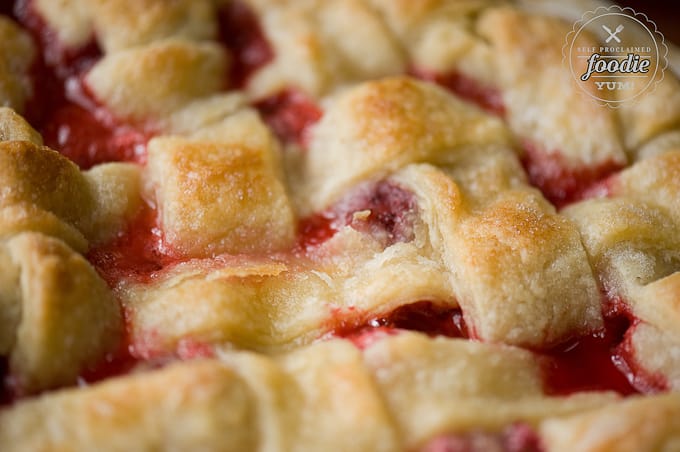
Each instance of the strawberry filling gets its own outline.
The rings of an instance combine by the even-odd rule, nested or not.
[[[256,16],[242,0],[229,1],[219,10],[219,36],[222,43],[228,50],[232,57],[230,72],[230,85],[235,88],[241,88],[246,85],[253,73],[273,59],[274,53],[263,32]]]
[[[315,214],[301,220],[298,225],[298,241],[300,246],[303,250],[313,248],[320,245],[333,237],[337,232],[339,228],[336,224],[336,216],[331,210]]]
[[[308,142],[308,131],[310,127],[320,120],[323,114],[321,110],[313,101],[300,91],[289,89],[254,103],[255,108],[259,111],[263,119],[271,128],[280,140],[285,143],[295,143],[304,148]]]
[[[582,391],[614,391],[623,395],[630,395],[638,392],[629,382],[626,377],[617,367],[612,358],[616,347],[623,339],[625,332],[629,326],[628,319],[618,316],[607,319],[604,329],[591,334],[577,338],[549,351],[538,353],[543,358],[542,363],[545,392],[550,395],[567,395]]]
[[[422,80],[431,82],[443,87],[459,97],[476,105],[491,114],[501,117],[505,116],[506,110],[503,101],[502,93],[494,87],[486,86],[480,83],[476,80],[458,71],[453,71],[446,73],[440,73],[418,69],[412,69],[409,73],[413,76]]]
[[[116,351],[108,354],[98,363],[82,370],[79,377],[79,384],[92,384],[110,378],[127,374],[133,370],[141,362],[131,355],[127,341],[124,341]]]
[[[399,330],[406,330],[422,332],[432,336],[444,336],[454,338],[469,338],[467,327],[460,309],[436,304],[430,301],[421,301],[402,306],[383,316],[377,316],[366,319],[365,315],[358,314],[352,309],[345,311],[339,311],[331,323],[331,331],[328,337],[340,337],[348,339],[362,349],[379,339],[387,335],[397,334]]]
[[[316,215],[302,221],[299,226],[299,244],[294,251],[307,250],[330,238],[343,226],[347,225],[385,241],[389,244],[413,239],[412,215],[416,208],[413,194],[388,181],[363,186],[346,199],[337,204],[331,211],[322,215]],[[92,249],[88,252],[87,257],[107,283],[113,288],[122,280],[148,283],[164,269],[182,262],[164,241],[156,207],[146,203],[125,232],[111,242]],[[355,217],[357,212],[361,212],[360,218]]]
[[[142,340],[132,340],[132,327],[130,323],[130,317],[124,309],[124,316],[126,324],[126,336],[116,351],[108,354],[99,362],[84,369],[81,373],[79,379],[79,384],[92,384],[110,378],[127,374],[136,369],[153,369],[160,368],[175,360],[189,360],[203,358],[214,357],[214,350],[212,345],[190,338],[183,338],[178,341],[174,351],[165,350],[158,348],[158,341],[155,333],[151,332]]]
[[[125,280],[140,282],[150,282],[156,273],[173,264],[180,262],[179,258],[173,257],[171,250],[165,245],[157,218],[157,211],[149,205],[145,205],[126,231],[119,237],[107,244],[90,250],[87,257],[103,278],[111,287],[115,287],[120,281]]]
[[[343,227],[350,226],[356,230],[369,234],[383,242],[387,246],[395,243],[412,241],[414,237],[413,222],[418,209],[415,197],[412,193],[389,181],[382,181],[377,183],[368,183],[358,187],[329,209],[325,211],[302,220],[299,226],[299,243],[305,249],[316,246],[331,238]]]
[[[525,153],[522,162],[531,184],[539,189],[549,201],[559,208],[563,207],[571,203],[597,196],[606,196],[609,191],[608,178],[623,168],[621,165],[613,161],[605,161],[593,166],[574,166],[569,164],[560,152],[547,153],[529,142],[524,144]]]
[[[620,298],[605,297],[603,305],[604,329],[568,342],[560,347],[541,353],[544,373],[544,388],[546,393],[554,395],[567,395],[581,391],[609,390],[624,395],[657,393],[668,389],[667,383],[663,377],[651,374],[636,364],[630,341],[630,337],[636,325],[640,322]]]
[[[622,169],[623,165],[613,161],[604,161],[594,166],[575,166],[569,163],[560,152],[548,152],[529,142],[525,142],[522,162],[531,184],[538,188],[557,208],[588,198],[606,196],[609,190],[607,178]],[[506,114],[506,110],[501,92],[495,88],[482,85],[477,81],[457,71],[446,73],[440,73],[418,69],[414,69],[409,72],[419,79],[435,83],[447,89],[461,98],[475,104],[489,113],[503,118]]]
[[[563,396],[585,391],[612,391],[621,395],[648,394],[668,390],[667,383],[661,375],[651,375],[636,364],[630,342],[630,336],[637,321],[621,301],[607,302],[604,310],[605,324],[603,329],[589,334],[577,337],[551,349],[533,351],[541,364],[544,391],[546,395]],[[421,301],[400,307],[384,315],[371,317],[352,308],[337,312],[329,325],[329,332],[324,338],[341,337],[352,341],[358,348],[363,349],[388,336],[397,334],[402,330],[418,331],[433,336],[443,336],[452,338],[475,339],[472,329],[466,324],[463,313],[459,308],[453,308],[427,301]]]
[[[98,164],[109,162],[134,162],[142,164],[146,162],[146,145],[153,133],[141,130],[118,120],[102,107],[93,107],[87,108],[81,105],[95,105],[93,99],[89,95],[86,102],[80,103],[67,100],[53,111],[41,129],[45,144],[50,147],[57,150],[75,163],[82,169],[88,169]]]
[[[80,48],[70,48],[62,45],[55,33],[35,10],[31,0],[19,1],[15,9],[18,19],[31,33],[42,51],[33,65],[31,73],[35,93],[26,108],[26,118],[42,135],[46,145],[60,152],[85,170],[97,164],[114,161],[129,161],[143,163],[146,157],[146,144],[152,133],[135,127],[115,117],[96,101],[84,82],[85,73],[101,58],[101,52],[94,39]]]

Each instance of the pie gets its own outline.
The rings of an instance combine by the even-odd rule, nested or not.
[[[0,449],[4,451],[167,450],[565,451],[680,450],[680,82],[670,69],[659,75],[655,88],[616,109],[601,106],[579,91],[563,63],[562,47],[575,19],[564,4],[546,1],[428,0],[16,0],[0,4],[0,294]],[[596,37],[583,35],[581,44],[596,45]]]

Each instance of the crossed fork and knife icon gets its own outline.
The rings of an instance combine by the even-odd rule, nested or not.
[[[621,39],[617,36],[624,28],[624,26],[620,24],[616,27],[615,31],[611,32],[613,31],[607,26],[602,24],[602,28],[609,34],[609,36],[605,41],[605,43],[609,43],[611,40],[615,40],[616,42],[621,43]]]

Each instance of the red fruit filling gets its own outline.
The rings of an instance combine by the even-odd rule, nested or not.
[[[333,237],[339,228],[335,223],[336,219],[335,215],[331,210],[313,215],[301,220],[298,225],[298,241],[302,249],[306,249],[315,247],[323,243]]]
[[[110,378],[127,374],[139,365],[140,361],[131,355],[127,342],[124,342],[116,352],[106,354],[102,360],[98,363],[82,370],[79,377],[79,384],[89,384],[98,382]]]
[[[308,129],[322,117],[322,110],[310,99],[299,91],[289,89],[254,103],[255,108],[259,111],[263,119],[267,123],[282,142],[287,143],[295,143],[305,148],[308,140]]]
[[[406,330],[423,332],[431,336],[444,336],[454,338],[469,338],[468,330],[460,309],[439,305],[429,301],[422,301],[402,306],[385,315],[366,319],[366,317],[352,312],[353,310],[338,312],[337,317],[333,320],[330,336],[347,338],[363,349],[375,341],[387,335],[397,334],[398,330]]]
[[[92,249],[87,253],[87,258],[98,271],[105,281],[112,287],[122,280],[129,280],[139,282],[149,282],[156,273],[167,267],[180,261],[167,246],[164,242],[161,229],[158,223],[156,210],[149,205],[145,205],[141,211],[123,234],[109,243]]]
[[[546,352],[538,353],[545,359],[542,360],[545,393],[552,395],[567,395],[581,391],[592,391],[611,390],[623,395],[628,395],[637,393],[636,389],[630,385],[625,375],[621,373],[612,359],[615,348],[623,340],[623,336],[629,325],[628,319],[624,317],[614,317],[607,320],[604,329],[587,336],[577,338]]]
[[[241,88],[246,85],[250,76],[261,67],[273,59],[274,53],[263,32],[256,16],[242,0],[229,1],[219,12],[219,36],[222,43],[229,51],[232,57],[230,72],[230,85],[235,88]]]
[[[143,163],[146,157],[145,145],[152,133],[132,126],[113,116],[95,100],[83,82],[85,74],[101,57],[101,52],[94,39],[80,48],[70,48],[61,44],[55,33],[35,10],[30,0],[18,1],[15,11],[19,21],[31,32],[41,51],[31,70],[34,94],[26,107],[26,118],[42,135],[46,145],[59,151],[85,170],[97,164],[112,161],[131,161]]]
[[[138,334],[130,343],[128,350],[130,355],[135,359],[146,361],[152,361],[159,364],[177,359],[188,360],[202,358],[214,357],[214,349],[212,345],[192,338],[183,338],[179,340],[173,350],[168,350],[163,344],[157,331],[152,330]]]
[[[82,371],[79,377],[79,385],[92,384],[110,378],[125,375],[133,371],[158,369],[178,359],[183,360],[188,360],[215,356],[212,346],[189,340],[181,340],[174,352],[169,352],[144,348],[138,349],[138,345],[126,345],[115,353],[107,354],[101,362]]]
[[[475,104],[487,112],[503,118],[506,112],[501,92],[494,87],[484,86],[474,79],[457,71],[452,71],[448,73],[440,73],[417,69],[413,69],[409,73],[419,79],[432,82],[445,88],[461,98]]]
[[[630,336],[637,321],[629,313],[622,302],[616,301],[605,307],[605,325],[602,330],[573,339],[559,346],[548,350],[534,351],[542,366],[544,391],[547,395],[564,396],[583,391],[613,391],[623,395],[654,393],[667,390],[667,383],[662,376],[649,374],[636,365],[630,344]],[[402,330],[418,331],[433,336],[443,336],[455,338],[473,338],[471,330],[466,324],[461,310],[440,305],[427,301],[422,301],[400,307],[385,315],[370,318],[354,309],[339,311],[331,322],[330,333],[325,337],[341,337],[349,339],[358,347],[363,349],[387,336],[397,334]]]
[[[122,122],[113,117],[105,108],[95,106],[87,108],[82,105],[95,105],[89,96],[90,102],[78,102],[66,101],[54,110],[41,129],[45,144],[56,150],[77,164],[82,169],[87,169],[100,163],[121,161],[142,163],[146,163],[146,144],[153,134],[138,129]]]
[[[578,338],[552,350],[538,354],[543,357],[544,387],[546,393],[554,395],[566,395],[581,391],[608,390],[624,395],[653,393],[665,390],[667,386],[663,377],[649,375],[648,372],[636,365],[632,351],[628,346],[630,334],[640,321],[634,317],[624,302],[617,298],[607,298],[604,303],[603,314],[605,322],[604,329],[587,336]]]
[[[318,215],[303,221],[299,226],[303,251],[328,239],[342,226],[349,225],[392,243],[413,239],[412,223],[409,217],[416,209],[415,200],[412,194],[389,182],[381,182],[362,187],[348,199],[341,202],[333,210],[331,219]],[[182,261],[164,241],[161,227],[158,222],[156,208],[146,203],[125,232],[110,242],[92,249],[87,253],[87,258],[112,288],[122,280],[141,282],[149,282],[162,270]],[[355,218],[354,212],[366,212],[360,219]]]
[[[521,160],[531,184],[540,189],[546,198],[559,208],[563,207],[571,203],[592,197],[608,195],[609,190],[607,178],[622,169],[622,165],[612,161],[606,161],[594,166],[588,166],[574,167],[567,162],[563,155],[558,152],[548,153],[539,149],[530,143],[524,143],[525,155]]]
[[[156,334],[151,333],[142,341],[133,341],[131,332],[132,328],[126,314],[126,339],[122,341],[117,351],[107,354],[99,363],[83,369],[79,377],[79,384],[88,384],[93,383],[117,376],[124,375],[134,370],[160,368],[176,359],[187,360],[201,358],[214,357],[214,349],[211,345],[189,338],[184,338],[179,341],[174,351],[161,350],[157,346]]]
[[[483,452],[492,451],[515,452],[542,452],[544,448],[538,435],[531,426],[520,423],[509,426],[499,433],[494,433],[475,431],[464,434],[450,435],[444,435],[433,439],[422,448],[420,452]]]
[[[313,247],[329,239],[343,227],[348,225],[357,230],[371,235],[383,241],[386,246],[400,242],[408,242],[414,238],[413,224],[417,209],[416,197],[412,193],[389,181],[364,184],[345,197],[329,209],[321,213],[302,220],[299,226],[299,241],[303,248]]]

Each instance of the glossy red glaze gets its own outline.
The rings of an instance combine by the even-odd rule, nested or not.
[[[274,53],[263,32],[256,16],[242,0],[228,1],[219,11],[219,34],[221,42],[229,51],[232,57],[230,69],[230,86],[240,88],[247,84],[249,77],[261,67],[273,59]]]
[[[574,202],[594,196],[606,196],[608,192],[608,185],[607,178],[622,169],[622,165],[612,161],[606,161],[594,166],[572,167],[559,152],[548,153],[527,142],[524,146],[525,152],[522,162],[531,184],[540,189],[546,198],[559,208]]]
[[[304,148],[307,144],[307,136],[309,127],[315,124],[322,116],[322,111],[313,101],[300,91],[289,89],[259,101],[254,105],[260,113],[263,119],[273,130],[280,140],[286,143],[296,143]]]
[[[164,268],[180,261],[164,243],[161,230],[157,222],[157,211],[146,204],[142,210],[121,236],[109,243],[92,249],[88,252],[87,257],[107,283],[112,287],[122,280],[127,280],[139,282],[148,282],[153,278],[154,274]]]
[[[465,434],[443,435],[433,439],[422,448],[420,452],[483,452],[492,451],[515,452],[540,452],[544,450],[540,438],[534,429],[527,424],[517,423],[506,427],[502,432],[494,433],[479,431],[473,431]]]
[[[331,337],[342,337],[351,340],[362,349],[381,337],[396,333],[400,330],[418,331],[433,336],[444,336],[454,338],[468,338],[468,331],[460,309],[439,305],[429,301],[421,301],[399,307],[386,315],[367,319],[366,316],[353,310],[339,312],[332,322]]]
[[[461,98],[475,104],[479,107],[492,114],[502,117],[505,115],[506,111],[503,101],[502,93],[497,89],[489,86],[485,86],[474,79],[457,71],[452,71],[448,73],[440,73],[418,69],[412,69],[409,73],[419,79],[432,82],[445,88]]]
[[[376,183],[368,183],[358,187],[326,211],[314,215],[302,220],[298,227],[298,242],[304,249],[318,245],[331,238],[341,228],[348,225],[357,230],[384,239],[386,245],[401,242],[406,242],[413,239],[413,217],[417,209],[416,199],[413,193],[389,181],[383,181]],[[356,217],[355,213],[367,211],[369,215]]]

